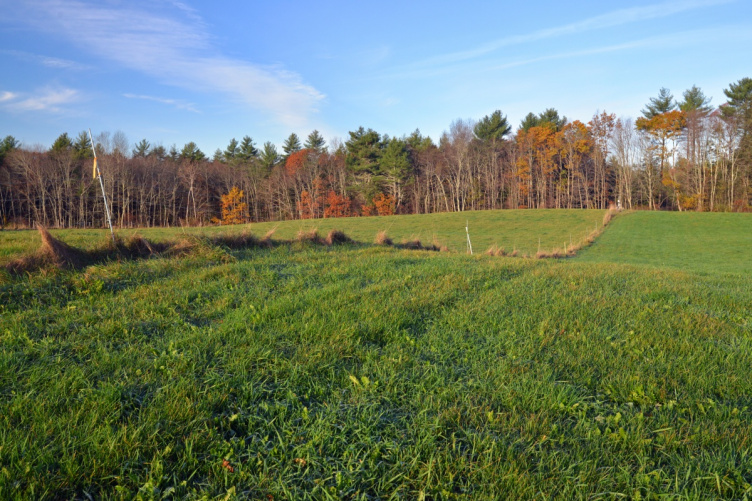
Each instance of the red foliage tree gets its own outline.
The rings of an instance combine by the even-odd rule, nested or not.
[[[375,197],[374,197],[373,201],[376,211],[380,216],[384,216],[393,215],[395,210],[396,202],[395,197],[381,193]]]
[[[333,217],[349,217],[351,212],[351,200],[344,196],[339,196],[332,190],[327,194],[326,201],[326,206],[324,210],[324,218]]]

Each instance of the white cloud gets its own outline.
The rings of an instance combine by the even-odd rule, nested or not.
[[[66,106],[80,101],[80,94],[76,89],[62,88],[44,88],[32,94],[20,94],[9,92],[3,92],[0,96],[0,103],[3,103],[4,107],[10,111],[16,112],[41,111],[56,113],[64,112]]]
[[[157,97],[153,96],[143,95],[136,95],[128,93],[122,95],[125,97],[131,99],[136,99],[145,100],[162,103],[167,105],[174,106],[175,108],[197,113],[200,113],[196,108],[194,104],[181,100]]]
[[[274,67],[267,67],[245,61],[224,57],[212,46],[211,38],[194,10],[180,2],[168,0],[169,10],[160,9],[166,4],[130,2],[87,3],[80,1],[48,0],[33,0],[25,3],[31,14],[25,17],[40,30],[52,31],[104,59],[114,61],[126,67],[152,76],[164,83],[203,92],[220,92],[255,109],[268,113],[275,120],[287,126],[299,127],[307,123],[309,116],[317,111],[317,105],[325,97],[318,90],[303,82],[300,75]]]

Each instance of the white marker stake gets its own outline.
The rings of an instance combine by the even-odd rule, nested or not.
[[[467,248],[469,252],[469,254],[473,255],[471,240],[470,241],[469,228],[469,221],[466,220],[466,226],[467,244]]]

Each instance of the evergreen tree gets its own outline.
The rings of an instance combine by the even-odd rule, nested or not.
[[[0,164],[2,164],[7,154],[11,151],[17,148],[21,144],[12,136],[8,134],[0,143]]]
[[[198,147],[195,142],[191,141],[184,146],[179,155],[181,159],[187,160],[193,162],[198,162],[206,159],[205,155]]]
[[[143,158],[148,156],[150,153],[151,144],[145,139],[143,139],[138,143],[136,144],[132,152],[132,155],[134,158],[139,157]]]
[[[728,99],[727,105],[722,108],[724,116],[729,117],[734,117],[738,122],[741,135],[741,139],[739,147],[739,157],[746,165],[748,169],[752,169],[752,79],[745,77],[735,83],[730,84],[728,89],[724,89],[724,93]]]
[[[724,93],[728,99],[728,104],[722,108],[725,115],[736,115],[748,121],[752,120],[752,78],[744,77],[736,83],[730,84],[728,89],[724,89]]]
[[[523,118],[521,122],[519,127],[521,130],[528,131],[530,128],[540,126],[540,120],[538,116],[531,112]]]
[[[679,104],[679,109],[684,112],[695,111],[703,113],[707,113],[711,110],[711,106],[709,106],[711,99],[705,96],[701,89],[694,85],[683,93],[684,100]]]
[[[242,138],[237,155],[242,161],[247,162],[254,158],[258,157],[259,153],[258,149],[256,148],[252,139],[250,136],[247,135]]]
[[[310,149],[315,151],[321,154],[325,149],[326,143],[324,139],[316,129],[308,135],[305,145],[304,145],[306,149]]]
[[[167,151],[163,145],[154,146],[149,152],[148,156],[157,158],[160,162],[166,159],[168,155]]]
[[[415,151],[424,151],[428,149],[432,146],[435,146],[433,142],[430,137],[422,135],[419,129],[417,129],[407,137],[405,141],[410,150]]]
[[[348,152],[346,163],[349,168],[356,173],[363,173],[378,174],[382,150],[382,143],[380,135],[371,129],[366,130],[361,126],[357,131],[349,132],[350,138],[345,144]]]
[[[268,172],[280,161],[280,157],[277,151],[276,146],[272,143],[268,141],[264,143],[262,151],[259,158],[260,163],[263,168]]]
[[[508,123],[506,116],[502,114],[500,110],[495,110],[490,116],[486,116],[477,123],[474,128],[474,133],[476,137],[482,141],[492,141],[501,140],[511,131],[511,127]]]
[[[226,149],[221,154],[224,161],[228,162],[232,162],[238,156],[239,150],[238,141],[234,138],[232,138]]]
[[[226,161],[223,151],[221,149],[217,148],[214,153],[212,159],[213,162],[216,162],[225,163]]]
[[[177,149],[175,144],[173,144],[170,148],[168,155],[169,159],[174,162],[178,161],[180,157],[180,154]]]
[[[89,137],[87,131],[81,131],[78,135],[75,142],[72,147],[76,158],[79,159],[89,158],[93,158],[93,154],[91,150],[91,145]]]
[[[295,133],[291,133],[285,141],[282,147],[284,153],[283,158],[285,159],[291,154],[301,150],[301,144],[299,138]]]
[[[564,116],[560,117],[558,111],[554,108],[549,108],[542,112],[539,116],[539,126],[544,126],[542,125],[548,124],[556,130],[561,130],[567,123],[567,118]]]
[[[55,152],[59,152],[68,150],[72,148],[73,144],[70,138],[67,133],[63,133],[54,141],[51,147],[51,151]]]
[[[646,109],[640,111],[646,119],[650,120],[656,116],[676,109],[676,104],[673,97],[668,88],[660,88],[658,97],[650,98],[650,102],[646,105]]]

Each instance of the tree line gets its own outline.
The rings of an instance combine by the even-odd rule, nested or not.
[[[665,87],[651,99],[636,120],[598,111],[586,123],[561,116],[554,107],[524,117],[515,132],[500,109],[478,120],[455,120],[436,143],[418,130],[402,137],[391,137],[362,127],[350,132],[346,141],[327,144],[317,130],[308,135],[304,142],[293,132],[279,149],[269,141],[258,147],[250,136],[231,140],[226,148],[209,157],[192,141],[181,148],[153,145],[145,139],[131,146],[122,132],[100,134],[95,141],[114,224],[121,227],[189,225],[234,222],[512,208],[646,208],[656,210],[749,211],[752,192],[752,78],[743,78],[723,91],[727,101],[718,108],[695,86],[685,91],[679,101]],[[0,221],[3,225],[30,226],[37,222],[55,228],[106,226],[98,182],[91,174],[93,154],[85,131],[74,137],[62,133],[49,148],[21,146],[11,135],[0,142]]]

